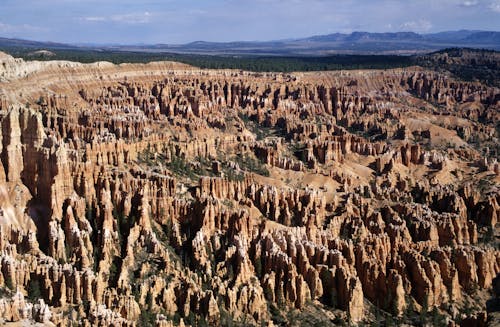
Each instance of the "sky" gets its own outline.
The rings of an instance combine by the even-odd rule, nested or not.
[[[427,33],[465,29],[500,31],[500,0],[283,0],[53,0],[0,0],[0,37],[20,38],[32,40],[70,43],[115,44],[149,44],[158,43],[179,44],[197,41],[260,41],[296,38],[334,33],[349,33],[354,31],[383,32],[411,31],[421,33]]]

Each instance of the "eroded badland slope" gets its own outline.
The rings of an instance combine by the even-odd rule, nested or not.
[[[500,271],[500,254],[497,243],[500,196],[499,138],[500,89],[462,81],[416,67],[398,70],[277,74],[202,70],[171,62],[114,65],[107,63],[27,62],[0,54],[0,283],[1,287],[0,316],[7,321],[33,320],[47,324],[119,326],[146,325],[325,325],[369,322],[423,324],[481,323],[496,316],[493,312],[495,277]]]

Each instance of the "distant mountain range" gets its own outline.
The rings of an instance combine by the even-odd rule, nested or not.
[[[13,47],[20,47],[38,49],[82,49],[145,52],[160,52],[190,54],[237,55],[269,55],[312,56],[336,54],[410,54],[430,52],[446,48],[459,47],[480,48],[485,49],[500,50],[500,32],[485,31],[461,30],[427,34],[419,34],[412,32],[382,33],[354,32],[350,34],[343,34],[339,33],[294,39],[270,41],[220,42],[208,42],[200,41],[179,45],[164,44],[144,45],[80,45],[31,41],[15,39],[0,38],[0,48]]]

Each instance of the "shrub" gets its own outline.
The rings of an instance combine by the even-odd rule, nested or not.
[[[28,284],[28,297],[30,301],[34,302],[39,299],[42,298],[42,294],[39,281],[36,279],[31,278]]]

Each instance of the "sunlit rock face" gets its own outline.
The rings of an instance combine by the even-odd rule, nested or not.
[[[76,320],[85,326],[184,325],[297,325],[375,322],[443,322],[452,324],[464,320],[482,324],[487,318],[486,304],[500,267],[497,239],[500,197],[498,122],[500,90],[415,67],[402,70],[301,73],[285,74],[203,70],[172,62],[114,65],[108,63],[28,62],[0,55],[0,286],[0,317],[7,321],[30,321],[65,326]]]

